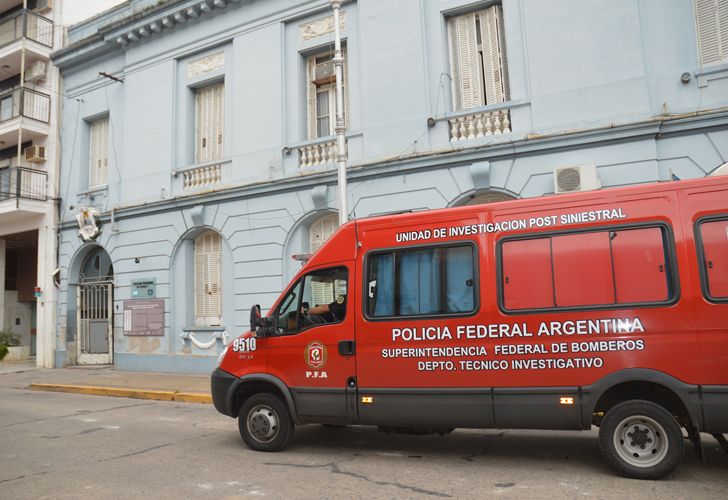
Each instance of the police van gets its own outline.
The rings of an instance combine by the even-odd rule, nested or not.
[[[251,309],[251,330],[228,344],[212,377],[212,395],[217,410],[238,420],[242,439],[253,450],[278,451],[287,445],[297,424],[373,425],[387,430],[443,433],[458,428],[586,430],[598,426],[600,449],[608,464],[620,474],[635,478],[659,478],[671,472],[681,462],[685,446],[683,428],[700,455],[700,432],[711,433],[727,448],[723,434],[728,432],[728,177],[707,178],[369,218],[345,223],[304,266],[263,318],[258,305]]]

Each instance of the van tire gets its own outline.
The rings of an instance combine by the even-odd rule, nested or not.
[[[601,422],[599,433],[599,442],[602,455],[613,470],[626,477],[637,479],[659,479],[671,473],[680,463],[683,457],[685,448],[684,439],[680,426],[671,413],[661,406],[652,402],[643,400],[629,400],[616,405],[607,412]]]
[[[242,438],[249,448],[258,451],[271,452],[280,451],[286,447],[293,435],[294,426],[289,412],[283,401],[278,397],[270,393],[257,393],[245,400],[241,407],[238,420],[238,426]]]

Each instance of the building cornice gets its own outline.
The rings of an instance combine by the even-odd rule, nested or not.
[[[57,51],[51,55],[53,63],[62,70],[85,62],[102,54],[125,48],[130,45],[140,43],[154,35],[160,35],[183,27],[188,24],[216,13],[243,3],[247,0],[169,0],[155,6],[130,15],[101,28],[94,34],[80,40],[63,49]]]

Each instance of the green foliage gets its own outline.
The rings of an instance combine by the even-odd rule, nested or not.
[[[14,332],[7,330],[0,330],[0,345],[11,347],[20,345],[20,340],[18,336]]]
[[[4,358],[8,351],[8,347],[3,344],[0,344],[0,360],[2,360]]]

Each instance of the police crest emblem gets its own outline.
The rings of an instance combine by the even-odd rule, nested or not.
[[[308,366],[314,369],[320,369],[325,365],[327,358],[327,350],[325,346],[317,341],[313,341],[305,348],[305,360]]]

